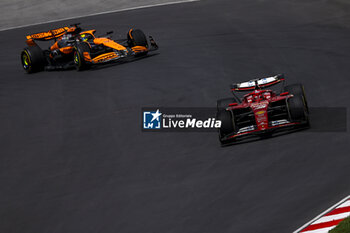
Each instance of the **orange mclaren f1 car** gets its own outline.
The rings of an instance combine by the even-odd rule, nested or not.
[[[109,35],[114,31],[107,32],[105,36],[99,37],[95,36],[96,30],[91,30],[83,31],[78,25],[80,24],[75,24],[68,27],[63,27],[50,30],[46,32],[35,33],[27,36],[27,46],[21,53],[21,60],[24,70],[28,73],[37,72],[43,70],[56,70],[67,69],[75,66],[79,71],[90,68],[93,65],[105,63],[114,61],[129,57],[138,57],[147,55],[148,52],[159,49],[153,38],[149,35],[149,43],[143,31],[136,29],[130,29],[127,34],[127,38],[119,40],[112,40]],[[36,41],[55,41],[45,50],[40,48]]]

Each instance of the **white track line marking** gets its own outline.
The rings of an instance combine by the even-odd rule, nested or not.
[[[346,202],[342,204],[338,207],[337,208],[347,207],[350,206],[350,200],[346,201]]]
[[[115,10],[101,12],[77,16],[64,18],[53,20],[51,20],[44,22],[30,24],[17,26],[0,29],[0,32],[10,30],[22,28],[39,25],[56,22],[68,20],[81,18],[95,16],[106,14],[122,12],[127,11],[142,9],[155,7],[162,6],[178,4],[184,3],[197,2],[201,0],[180,0],[178,1],[169,2],[165,3],[161,3],[149,5],[140,6],[127,8]]]
[[[322,217],[316,221],[312,223],[312,225],[320,223],[329,222],[334,220],[343,219],[349,216],[350,214],[350,213],[343,213],[341,214],[334,215],[328,216],[326,216]]]
[[[346,203],[349,198],[350,200],[350,196],[347,196],[347,197],[338,202],[334,205],[325,211],[323,212],[319,215],[308,222],[301,227],[299,228],[295,231],[292,233],[298,233],[306,227],[315,221],[320,218],[324,215],[326,214],[337,207],[337,206],[341,204],[341,203],[344,204]],[[314,232],[309,231],[309,233],[324,233],[322,232],[318,232],[314,231]],[[306,233],[305,231],[304,233]]]

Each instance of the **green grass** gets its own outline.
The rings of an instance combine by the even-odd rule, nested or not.
[[[331,233],[350,233],[350,217],[347,218],[338,224],[338,226],[330,231],[328,232]]]

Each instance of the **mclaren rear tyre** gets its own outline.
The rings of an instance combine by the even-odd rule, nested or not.
[[[222,139],[226,136],[233,133],[235,131],[234,118],[234,117],[230,111],[220,109],[217,113],[217,117],[216,118],[221,121],[221,126],[219,130],[219,139],[222,144],[225,142]]]
[[[86,53],[90,54],[90,46],[86,43],[81,43],[76,45],[74,53],[74,63],[77,70],[80,71],[85,70],[90,68],[90,64],[86,62],[85,58],[84,57],[84,53]]]
[[[229,107],[229,103],[230,104],[238,102],[233,98],[224,98],[226,99],[221,99],[217,101],[217,111],[222,110],[226,110],[227,107]]]
[[[289,98],[287,102],[288,106],[289,116],[290,114],[291,121],[296,122],[301,122],[305,125],[308,125],[309,123],[309,119],[308,114],[307,107],[304,100],[302,96],[298,95],[294,95],[296,96]]]
[[[141,46],[146,47],[148,50],[148,42],[146,36],[143,32],[142,30],[138,29],[130,29],[127,35],[128,43],[128,44],[130,47]],[[145,55],[149,52],[148,51],[144,51],[144,52],[137,53],[137,56],[144,55]]]
[[[24,70],[28,73],[32,73],[37,72],[43,70],[47,62],[46,58],[45,58],[43,50],[38,46],[29,46],[31,47],[26,47],[21,53],[21,62]]]
[[[308,106],[305,94],[304,87],[302,84],[291,84],[293,85],[289,85],[284,88],[284,91],[294,95],[295,96],[301,96],[306,107],[307,114],[309,111]]]

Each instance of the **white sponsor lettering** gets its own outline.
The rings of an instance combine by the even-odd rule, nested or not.
[[[217,120],[214,118],[209,118],[206,120],[199,120],[195,118],[183,120],[179,120],[168,118],[164,118],[163,116],[163,128],[220,128],[221,126],[221,121]]]

